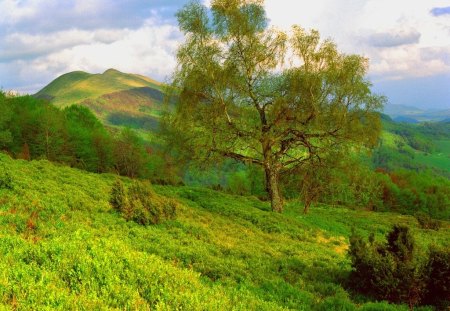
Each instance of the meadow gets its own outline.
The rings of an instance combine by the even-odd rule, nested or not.
[[[118,176],[110,174],[95,174],[51,163],[45,160],[35,161],[14,160],[0,153],[0,303],[5,310],[35,310],[39,309],[84,310],[126,309],[131,310],[396,310],[408,310],[407,305],[393,305],[386,302],[375,302],[347,290],[347,278],[351,270],[347,249],[352,227],[366,238],[372,231],[380,242],[395,223],[411,226],[418,245],[417,252],[424,255],[428,246],[434,244],[450,248],[450,224],[445,222],[439,231],[421,229],[414,217],[391,213],[379,213],[336,206],[318,205],[312,207],[309,215],[303,215],[299,201],[289,201],[284,214],[276,214],[270,211],[270,204],[249,196],[237,196],[197,187],[153,186],[156,193],[178,200],[177,218],[158,225],[143,226],[131,221],[127,221],[110,207],[109,198],[112,185]],[[126,185],[131,183],[131,179],[120,177]],[[420,306],[417,310],[432,310]]]

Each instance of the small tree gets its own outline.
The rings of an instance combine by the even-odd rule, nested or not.
[[[381,108],[384,98],[371,93],[370,84],[365,78],[368,60],[360,56],[341,54],[331,40],[321,41],[317,30],[308,32],[295,25],[289,34],[269,27],[262,0],[212,0],[210,11],[196,1],[186,5],[177,15],[181,31],[186,35],[186,41],[177,52],[178,68],[174,76],[173,95],[178,101],[176,113],[166,119],[168,140],[181,151],[186,150],[184,156],[201,161],[229,158],[246,163],[260,166],[264,169],[266,187],[274,211],[282,212],[283,204],[279,182],[280,176],[311,161],[319,161],[339,152],[342,156],[360,146],[371,146],[376,143],[380,127],[377,109]]]
[[[8,124],[11,120],[12,116],[12,110],[7,101],[7,97],[5,93],[4,92],[0,90],[0,112],[1,110],[0,117],[0,150],[12,142],[12,136],[10,131],[8,128]]]

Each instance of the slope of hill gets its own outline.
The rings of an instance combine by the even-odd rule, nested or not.
[[[38,97],[51,98],[53,103],[58,106],[64,106],[76,103],[80,103],[87,99],[94,99],[106,94],[137,88],[146,87],[159,90],[160,83],[139,75],[122,73],[114,69],[109,69],[101,74],[92,74],[80,71],[76,71],[65,74],[57,78],[41,90],[34,95]]]
[[[412,227],[421,251],[432,242],[449,248],[450,227],[448,223],[439,232],[419,229],[415,218],[388,213],[378,213],[320,206],[313,207],[309,216],[302,215],[297,202],[289,203],[283,215],[271,213],[268,204],[251,197],[238,197],[200,188],[158,186],[155,190],[160,194],[175,198],[180,202],[177,219],[163,224],[145,227],[125,220],[111,209],[108,202],[111,185],[117,177],[112,175],[97,175],[41,161],[12,160],[0,153],[0,292],[0,304],[7,309],[37,309],[90,310],[101,309],[172,310],[176,309],[199,310],[407,310],[407,306],[398,306],[352,299],[343,286],[351,267],[346,252],[352,226],[366,236],[373,230],[377,240],[382,241],[393,224],[402,223]]]
[[[92,74],[80,71],[77,71],[65,74],[57,78],[33,96],[49,100],[56,106],[64,107],[73,104],[80,104],[91,108],[104,123],[114,126],[127,126],[146,130],[154,128],[161,113],[162,107],[163,95],[161,90],[162,86],[159,82],[140,75],[123,73],[114,69],[109,69],[101,74]]]
[[[450,122],[444,122],[422,123],[417,124],[405,123],[397,123],[385,115],[382,115],[383,125],[383,131],[381,137],[381,146],[375,150],[373,160],[376,167],[383,167],[392,170],[400,168],[412,169],[416,170],[431,169],[440,174],[450,178]]]

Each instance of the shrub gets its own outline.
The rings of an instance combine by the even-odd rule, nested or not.
[[[414,239],[407,226],[396,225],[393,229],[387,236],[387,244],[377,244],[372,237],[369,244],[365,243],[362,238],[353,234],[350,241],[350,249],[349,253],[352,261],[353,272],[350,279],[353,288],[364,294],[371,296],[377,299],[385,300],[397,303],[405,302],[412,306],[418,304],[423,296],[426,284],[422,266],[414,256]]]
[[[441,226],[441,222],[432,218],[427,214],[423,213],[418,213],[416,216],[416,218],[419,224],[420,228],[425,229],[439,230]]]
[[[141,224],[145,225],[152,224],[156,224],[160,222],[162,217],[163,212],[162,205],[159,198],[153,190],[149,182],[143,182],[135,181],[129,189],[129,193],[131,208],[133,212],[133,220]]]
[[[127,191],[120,180],[118,179],[113,185],[111,192],[110,201],[111,206],[116,210],[120,212],[125,219],[134,221],[143,225],[156,224],[170,219],[174,219],[176,215],[176,209],[177,203],[173,200],[159,195],[154,192],[149,182],[134,181],[133,183]]]
[[[124,208],[128,203],[127,197],[123,183],[120,179],[116,179],[112,187],[112,188],[109,201],[113,209],[117,211],[121,212],[125,209]]]
[[[7,189],[12,190],[13,188],[13,181],[11,176],[7,170],[4,165],[0,165],[0,189]]]
[[[433,246],[430,250],[429,259],[425,269],[428,277],[427,292],[424,298],[424,303],[427,304],[436,306],[443,310],[448,310],[450,307],[450,250],[438,249]]]

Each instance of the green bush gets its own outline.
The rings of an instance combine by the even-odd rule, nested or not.
[[[362,293],[377,299],[385,300],[396,303],[407,303],[411,306],[418,304],[423,296],[426,285],[422,265],[414,256],[415,243],[412,235],[408,227],[400,225],[395,225],[393,229],[387,236],[387,244],[379,244],[374,241],[373,236],[367,244],[362,239],[362,238],[353,234],[350,240],[350,255],[354,271],[351,275],[350,280],[353,288]]]
[[[411,308],[417,304],[430,305],[446,310],[450,305],[450,250],[431,248],[429,257],[421,261],[417,258],[414,239],[408,227],[400,225],[395,225],[392,231],[387,234],[387,244],[377,244],[372,235],[369,239],[369,244],[353,232],[350,241],[350,248],[349,252],[352,263],[353,271],[350,277],[350,282],[353,288],[359,292],[377,299],[398,303],[407,303]]]
[[[423,213],[418,213],[416,216],[416,218],[419,224],[420,228],[425,229],[439,230],[441,226],[441,222],[432,218],[427,214]]]
[[[113,185],[111,192],[109,201],[113,209],[119,211],[125,219],[134,221],[142,225],[157,224],[167,220],[174,219],[176,216],[176,210],[177,204],[174,200],[159,195],[154,192],[149,182],[134,181],[127,191],[124,186],[121,180],[117,179]]]
[[[443,310],[448,310],[450,307],[450,250],[439,249],[433,247],[430,251],[429,259],[425,270],[428,276],[427,293],[424,298],[424,303],[427,304],[436,306]]]
[[[4,165],[0,165],[0,189],[7,189],[12,190],[13,188],[13,181],[11,176]]]
[[[120,179],[116,179],[112,187],[110,198],[109,202],[113,208],[114,209],[120,212],[123,212],[124,208],[128,203],[128,199],[125,190],[123,183]]]

